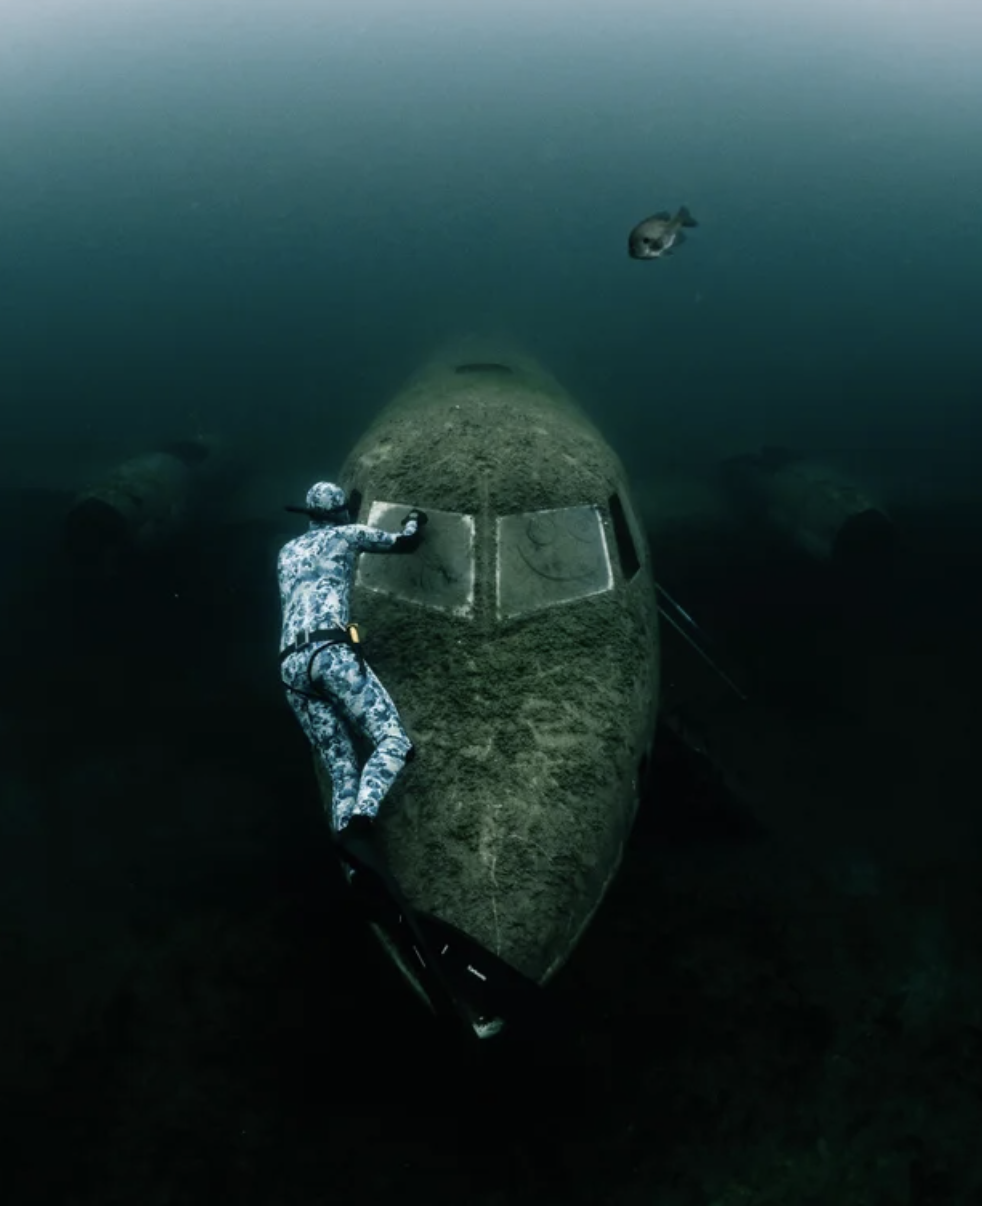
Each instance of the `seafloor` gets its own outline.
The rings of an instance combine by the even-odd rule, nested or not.
[[[657,550],[668,582],[715,635],[713,649],[752,698],[740,703],[678,642],[666,637],[665,709],[654,782],[621,876],[573,960],[548,990],[550,1010],[534,1029],[466,1058],[437,1032],[344,905],[328,853],[307,748],[274,683],[277,612],[271,557],[293,527],[249,525],[210,534],[143,577],[82,592],[48,562],[62,500],[18,490],[1,497],[0,539],[9,575],[2,599],[2,974],[3,1202],[75,1206],[304,1206],[405,1201],[481,1206],[952,1206],[982,1202],[982,825],[978,776],[980,533],[963,515],[905,515],[903,559],[891,581],[859,595],[767,545],[684,533]]]

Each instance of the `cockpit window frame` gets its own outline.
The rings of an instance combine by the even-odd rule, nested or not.
[[[451,570],[465,566],[462,590],[445,590],[452,602],[443,602],[428,596],[424,588],[410,589],[398,583],[398,579],[409,571],[423,575],[427,567],[427,560],[433,558],[432,544],[428,553],[425,541],[409,558],[389,555],[360,554],[356,570],[356,584],[373,593],[387,596],[455,618],[473,619],[475,614],[476,584],[476,520],[473,514],[427,508],[428,530],[431,534],[441,529],[449,533],[455,526],[463,528],[463,542],[467,547],[462,557],[459,552]],[[376,499],[372,501],[365,523],[394,533],[400,531],[400,521],[410,509],[409,505]],[[450,585],[456,580],[444,562],[436,561],[434,567]]]
[[[589,502],[488,516],[494,535],[493,566],[493,604],[495,622],[505,624],[555,608],[573,605],[588,598],[618,590],[634,579],[644,562],[630,514],[622,504],[619,519],[614,508],[622,501],[612,493],[606,503]],[[430,536],[441,530],[452,532],[456,525],[462,529],[448,567],[436,549],[434,565],[427,567],[414,559],[427,554],[426,540],[410,559],[364,554],[359,557],[355,581],[360,588],[457,619],[475,620],[478,588],[478,516],[469,512],[428,510]],[[549,550],[531,537],[524,551],[514,540],[520,536],[517,525],[566,515],[575,521],[572,526],[560,525],[557,544]],[[369,506],[365,523],[395,532],[410,506],[376,498]],[[439,588],[436,597],[427,597],[424,576],[428,568],[436,572]],[[530,591],[523,606],[520,580],[509,584],[509,555],[511,571],[525,576]],[[563,559],[568,553],[574,558],[568,575],[551,573]],[[418,578],[411,586],[406,576],[411,567]],[[589,516],[586,531],[578,535],[576,529],[585,519]],[[542,570],[534,563],[541,550]],[[622,539],[628,540],[627,552],[619,546]],[[527,567],[518,572],[520,561]]]
[[[532,510],[495,516],[495,608],[497,622],[506,623],[559,606],[567,606],[616,589],[616,581],[602,508],[594,502],[561,507]],[[561,593],[557,589],[555,597],[538,602],[529,607],[517,608],[506,606],[506,592],[503,588],[503,526],[515,523],[523,518],[530,520],[536,517],[554,516],[574,512],[589,513],[595,524],[596,546],[602,557],[602,579],[591,589]]]
[[[631,582],[637,575],[643,564],[642,551],[639,545],[633,521],[633,515],[616,490],[608,498],[608,507],[620,569],[625,583]]]

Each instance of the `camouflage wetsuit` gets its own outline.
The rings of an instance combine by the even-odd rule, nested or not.
[[[399,534],[360,524],[312,521],[309,531],[285,545],[278,556],[278,577],[283,617],[280,652],[300,641],[300,647],[282,658],[281,671],[290,703],[304,731],[332,780],[332,825],[339,832],[354,815],[374,816],[413,748],[392,699],[357,649],[343,640],[317,639],[304,643],[305,635],[329,629],[341,634],[349,623],[349,599],[357,553],[399,551],[414,543],[420,520],[410,517]],[[350,729],[363,733],[375,747],[360,773]],[[330,488],[345,498],[339,488],[320,482],[308,494],[308,507]]]

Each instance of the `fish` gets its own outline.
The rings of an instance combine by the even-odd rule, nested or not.
[[[674,217],[667,211],[660,211],[646,218],[631,231],[628,241],[629,257],[642,260],[655,259],[672,254],[673,249],[687,240],[682,228],[694,228],[699,224],[692,216],[686,206],[681,206]]]

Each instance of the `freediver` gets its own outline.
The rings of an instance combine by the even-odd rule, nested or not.
[[[359,552],[412,552],[420,543],[427,515],[415,508],[404,517],[400,534],[353,522],[348,498],[340,485],[318,481],[307,493],[305,506],[286,509],[309,516],[309,531],[287,543],[278,554],[277,569],[282,611],[280,650],[281,675],[292,709],[332,782],[332,825],[336,837],[357,817],[351,832],[371,826],[383,800],[414,750],[391,696],[365,661],[358,644],[356,628],[350,622],[350,596],[356,557]],[[363,733],[374,748],[360,771],[351,732]]]

